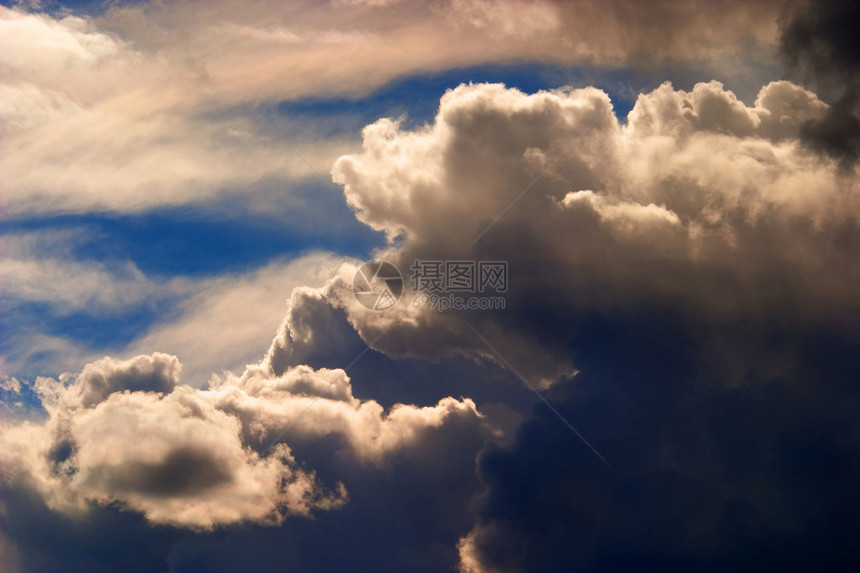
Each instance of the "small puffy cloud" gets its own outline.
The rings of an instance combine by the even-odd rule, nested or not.
[[[639,136],[655,135],[685,138],[697,132],[723,133],[741,138],[755,136],[775,140],[790,138],[797,139],[805,123],[823,117],[829,107],[814,94],[788,81],[772,82],[761,89],[753,107],[748,107],[718,81],[712,81],[707,83],[697,83],[690,92],[674,89],[669,83],[665,83],[649,94],[640,94],[635,105],[628,118],[632,130]]]
[[[0,380],[0,390],[17,394],[20,394],[21,390],[21,383],[17,378],[13,377],[2,377]]]
[[[74,403],[78,403],[85,408],[93,406],[103,401],[113,393],[126,391],[133,392],[137,391],[163,393],[170,393],[178,382],[181,366],[176,357],[164,354],[155,354],[151,356],[141,356],[125,361],[118,362],[108,357],[87,365],[69,390],[63,393],[63,398],[67,397]]]
[[[825,103],[819,100],[815,94],[788,81],[777,81],[769,84],[761,90],[755,102],[755,109],[761,122],[759,129],[765,136],[774,139],[779,139],[797,136],[808,122],[822,119],[827,111],[828,107]]]
[[[279,446],[265,458],[246,447],[241,440],[241,421],[215,407],[202,392],[177,384],[180,365],[175,357],[157,354],[119,362],[107,358],[87,366],[70,384],[43,379],[38,386],[50,416],[43,424],[28,423],[8,428],[4,438],[4,466],[11,479],[22,479],[45,497],[47,503],[57,511],[73,512],[85,509],[88,503],[105,504],[116,502],[145,514],[150,521],[200,529],[241,521],[280,522],[284,512],[306,514],[314,507],[332,508],[346,501],[343,489],[330,494],[320,491],[312,475],[297,468],[287,446]]]

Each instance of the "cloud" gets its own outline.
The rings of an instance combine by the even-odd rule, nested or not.
[[[322,141],[310,131],[285,120],[270,122],[270,129],[243,114],[227,113],[205,117],[193,92],[205,89],[205,83],[194,70],[142,52],[129,43],[101,30],[94,21],[70,16],[60,19],[3,7],[0,11],[3,34],[4,105],[0,110],[4,122],[3,137],[7,150],[3,200],[6,215],[103,211],[134,212],[161,206],[203,202],[243,188],[276,185],[278,181],[296,183],[317,176],[305,161],[325,165],[343,151],[346,141]],[[295,141],[285,145],[280,134]]]
[[[138,212],[155,208],[212,201],[226,194],[269,198],[265,192],[312,180],[339,156],[355,148],[355,140],[323,138],[311,124],[278,114],[273,106],[286,99],[362,96],[399,77],[472,65],[528,60],[553,64],[607,63],[622,66],[644,57],[660,60],[670,52],[709,62],[715,50],[722,53],[767,45],[776,14],[772,4],[713,9],[704,4],[678,10],[660,6],[661,17],[674,21],[675,35],[646,33],[641,23],[647,12],[634,3],[622,5],[533,3],[525,7],[509,3],[457,2],[431,7],[409,2],[380,8],[350,4],[284,6],[248,9],[235,1],[205,4],[168,3],[114,5],[98,18],[56,17],[9,7],[0,9],[3,33],[2,135],[6,149],[2,205],[8,217],[43,213]],[[704,20],[717,30],[703,41],[698,25]]]
[[[329,491],[318,484],[313,471],[302,469],[293,457],[287,442],[301,443],[334,434],[345,437],[345,455],[377,465],[395,453],[425,446],[432,430],[452,425],[462,430],[466,422],[480,435],[485,431],[473,401],[445,398],[432,408],[397,405],[387,412],[373,400],[362,401],[353,397],[350,383],[343,370],[314,370],[303,365],[272,379],[252,374],[242,378],[232,376],[207,390],[196,390],[179,383],[180,363],[175,356],[158,353],[122,361],[107,358],[88,364],[78,376],[62,380],[38,379],[36,387],[48,416],[46,421],[7,425],[3,440],[5,477],[38,492],[50,508],[63,513],[79,513],[95,505],[119,503],[121,507],[143,513],[150,522],[205,529],[245,521],[272,524],[281,523],[287,514],[307,515],[314,509],[335,509],[347,502],[347,491],[340,482]]]
[[[753,107],[743,104],[719,82],[700,83],[687,93],[668,84],[640,97],[623,126],[614,118],[609,98],[597,89],[559,90],[529,95],[497,85],[462,86],[445,94],[433,125],[406,131],[394,120],[381,120],[365,129],[363,152],[340,158],[332,171],[361,220],[388,235],[391,245],[376,255],[408,270],[413,260],[507,260],[511,270],[505,313],[426,312],[405,303],[383,312],[367,311],[351,297],[350,281],[356,268],[347,266],[323,289],[296,291],[284,327],[261,367],[277,371],[305,358],[320,340],[341,340],[337,325],[346,322],[383,354],[436,359],[457,355],[493,360],[493,354],[463,326],[468,319],[536,384],[542,384],[617,468],[610,477],[546,410],[538,408],[520,430],[515,448],[483,451],[479,471],[487,490],[476,526],[459,544],[463,570],[566,570],[570,564],[615,571],[647,560],[667,567],[736,567],[766,539],[785,549],[790,562],[813,563],[826,558],[837,568],[847,559],[838,501],[819,489],[824,482],[852,500],[857,494],[846,479],[854,470],[844,456],[858,447],[851,435],[825,429],[853,424],[842,405],[848,398],[858,332],[846,317],[857,314],[857,180],[835,161],[809,152],[801,141],[804,125],[827,114],[829,107],[802,87],[782,80],[763,87]],[[791,550],[813,521],[837,537],[836,547],[810,540],[803,550]],[[780,500],[808,496],[817,501],[791,508]],[[775,556],[757,561],[763,568],[788,564]],[[806,471],[799,469],[806,456],[823,456]],[[773,429],[757,428],[765,409]],[[647,529],[654,533],[650,543],[636,541]],[[558,539],[535,532],[560,531]],[[799,415],[805,402],[814,414]],[[578,452],[557,460],[557,451]]]
[[[109,395],[126,390],[133,392],[137,391],[163,393],[170,393],[178,380],[181,366],[177,358],[166,355],[156,354],[148,359],[142,356],[123,362],[117,362],[109,358],[88,364],[80,374],[71,392],[63,392],[61,396],[72,404],[89,408],[105,400]]]
[[[39,303],[48,305],[57,317],[83,312],[93,315],[115,312],[125,307],[137,305],[161,295],[178,294],[183,290],[183,281],[177,280],[159,284],[148,278],[130,260],[119,263],[77,259],[73,251],[75,244],[81,241],[82,233],[74,231],[30,231],[4,234],[1,241],[3,254],[0,258],[0,268],[4,277],[4,291],[2,297],[5,306],[24,303]]]
[[[856,4],[849,2],[831,2],[826,4],[806,3],[791,8],[784,20],[780,32],[779,49],[789,75],[797,78],[833,99],[833,104],[826,115],[807,122],[801,134],[805,142],[813,148],[839,159],[847,170],[854,166],[860,154],[860,83],[857,79],[860,68],[860,43],[846,28],[845,23],[856,21],[860,13]]]
[[[599,487],[590,452],[567,433],[544,435],[558,421],[537,407],[509,446],[486,447],[496,430],[474,400],[441,395],[425,407],[402,402],[387,409],[370,397],[357,398],[345,370],[358,358],[356,335],[385,357],[441,361],[464,357],[491,372],[499,358],[466,324],[467,319],[512,364],[553,400],[621,471],[608,494],[593,493],[597,509],[583,509],[584,519],[600,520],[625,481],[669,479],[657,462],[677,468],[689,502],[678,518],[690,528],[704,519],[693,483],[703,475],[687,466],[709,454],[732,487],[748,487],[732,454],[707,450],[693,456],[675,436],[708,441],[736,409],[764,385],[770,389],[763,404],[782,404],[776,434],[761,434],[756,444],[769,453],[750,475],[788,480],[796,463],[780,454],[780,431],[796,437],[827,426],[795,418],[791,404],[803,404],[806,373],[823,372],[828,356],[840,374],[822,378],[821,406],[846,403],[842,382],[856,330],[847,318],[857,312],[857,184],[834,160],[808,152],[799,140],[804,120],[828,111],[814,94],[786,81],[766,85],[753,106],[746,106],[720,83],[710,81],[685,92],[666,84],[638,98],[625,126],[618,122],[607,94],[593,88],[555,90],[528,95],[501,85],[463,85],[444,94],[434,123],[409,131],[393,120],[383,119],[365,128],[363,152],[341,157],[331,170],[362,222],[387,234],[391,243],[376,254],[405,270],[416,260],[504,260],[511,266],[506,311],[436,312],[403,302],[384,312],[365,309],[351,292],[356,262],[325,259],[322,266],[335,271],[320,287],[294,287],[283,321],[265,357],[238,374],[226,373],[201,390],[178,384],[178,359],[159,354],[92,362],[76,377],[38,382],[48,420],[10,426],[4,434],[7,473],[62,514],[114,503],[141,513],[151,522],[203,529],[231,523],[281,523],[287,514],[349,507],[356,483],[360,508],[382,502],[361,486],[388,474],[400,459],[435,459],[430,452],[456,450],[456,465],[433,463],[422,481],[469,475],[462,500],[477,499],[479,477],[486,488],[473,523],[469,511],[445,518],[443,527],[450,559],[459,545],[464,568],[552,569],[551,558],[567,558],[551,538],[538,543],[529,532],[548,525],[595,535],[612,530],[624,541],[639,525],[596,530],[547,510],[529,515],[511,492],[528,491],[542,508],[550,491],[575,515],[583,498],[555,484],[559,475]],[[189,311],[163,343],[180,344],[184,320],[194,340],[204,340],[235,300],[259,297],[284,276],[276,267],[239,280],[215,281],[188,305]],[[687,557],[708,564],[712,555],[695,543],[725,547],[724,537],[691,537],[689,555],[668,542],[667,530],[658,530],[654,555],[673,566]],[[714,496],[717,514],[740,520],[751,505],[766,533],[783,507],[761,507],[759,497]],[[543,468],[541,439],[575,452],[523,486],[514,457]],[[704,429],[681,431],[706,404],[722,404]],[[804,346],[811,324],[824,341],[848,340],[832,350]],[[854,447],[825,433],[822,448],[837,453]],[[747,435],[756,434],[756,415],[737,415]],[[666,494],[660,487],[642,487],[643,505]],[[794,526],[776,537],[786,544],[803,530]],[[577,557],[584,564],[605,562],[600,552]],[[845,424],[840,408],[824,418]],[[791,523],[801,523],[810,508],[803,507]],[[594,537],[586,537],[582,547],[595,551]],[[424,461],[404,473],[412,481]],[[766,460],[785,464],[772,472]],[[484,449],[475,475],[474,456]],[[671,431],[653,425],[666,419]]]
[[[55,259],[7,259],[0,260],[0,265],[4,278],[4,297],[13,298],[19,301],[49,303],[59,315],[82,311],[91,313],[102,312],[142,302],[155,295],[156,288],[132,263],[123,268],[108,270],[104,264],[93,262],[82,263]]]
[[[857,526],[848,516],[859,495],[852,476],[858,470],[856,422],[846,404],[855,393],[857,330],[849,334],[813,327],[820,339],[812,342],[807,333],[747,324],[746,329],[766,330],[770,339],[750,350],[750,355],[780,352],[784,367],[776,373],[760,366],[760,361],[723,352],[719,363],[700,353],[702,328],[676,315],[654,312],[644,316],[616,315],[589,323],[591,339],[580,344],[582,374],[552,397],[554,405],[598,446],[613,466],[606,468],[575,441],[547,408],[537,407],[518,432],[515,447],[484,450],[477,466],[487,488],[474,529],[460,540],[461,571],[567,571],[575,568],[598,571],[638,570],[645,563],[658,570],[800,570],[823,563],[831,570],[850,571],[857,564],[851,540],[857,535]],[[745,365],[744,381],[731,388],[721,386],[739,362]],[[729,327],[725,336],[745,337],[743,327]]]
[[[32,14],[4,7],[0,24],[3,40],[0,66],[16,71],[32,70],[45,77],[53,77],[59,73],[74,72],[115,56],[122,51],[123,43],[110,35],[95,30],[91,22],[79,17],[69,15],[57,20],[44,14]]]
[[[133,532],[158,523],[199,532],[175,542],[171,563],[193,563],[198,547],[222,556],[240,546],[244,557],[264,567],[341,568],[347,556],[356,569],[451,568],[459,554],[463,570],[626,569],[647,561],[673,569],[745,565],[742,558],[776,545],[788,560],[763,559],[753,565],[819,564],[823,555],[846,556],[840,531],[850,539],[856,443],[853,417],[859,274],[857,176],[835,157],[809,152],[808,132],[840,107],[790,81],[765,85],[751,106],[715,80],[681,91],[668,83],[640,96],[624,125],[602,90],[565,88],[528,95],[501,85],[463,85],[445,94],[433,123],[414,128],[390,118],[365,127],[361,151],[349,141],[322,142],[308,129],[296,149],[316,167],[333,162],[332,174],[361,221],[391,240],[375,254],[407,271],[415,260],[503,260],[510,266],[506,311],[437,312],[404,302],[385,312],[368,311],[352,294],[356,261],[324,258],[325,278],[314,260],[188,285],[180,317],[132,343],[124,356],[91,361],[74,376],[38,380],[46,418],[4,423],[1,454],[11,522],[46,503],[55,521],[86,512],[109,523],[120,509]],[[277,7],[220,2],[119,5],[95,20],[61,19],[2,9],[18,54],[52,41],[35,72],[4,52],[4,145],[13,150],[4,179],[4,208],[14,216],[37,212],[136,211],[242,193],[242,198],[278,197],[272,190],[316,175],[264,125],[266,105],[307,96],[360,96],[399,76],[484,63],[523,61],[561,64],[718,66],[772,49],[778,4],[534,3],[521,11],[508,4],[299,5]],[[517,367],[618,468],[611,476],[543,405],[531,410],[516,435],[490,447],[498,433],[478,400],[424,387],[416,362],[439,362],[436,372],[472,360],[475,386],[496,384],[506,360]],[[17,297],[76,310],[113,301],[116,269],[41,254],[7,263]],[[385,387],[385,370],[346,371],[356,360],[396,359],[410,398],[388,408],[366,390]],[[130,270],[123,300],[142,300],[151,284]],[[278,330],[263,360],[238,371],[251,357],[245,345],[264,344]],[[17,530],[25,563],[46,547]],[[179,382],[180,361],[193,387],[217,369],[234,369],[198,389]],[[270,123],[290,140],[300,122]],[[69,293],[55,286],[65,274],[80,278]],[[503,361],[474,334],[467,321],[499,350]],[[245,524],[214,538],[203,530]],[[295,525],[292,514],[316,517]],[[374,349],[359,356],[360,340]]]
[[[352,269],[346,269],[320,294],[333,307],[341,309],[364,340],[387,354],[435,359],[456,354],[493,358],[481,342],[463,327],[462,316],[474,321],[514,364],[523,366],[534,380],[546,386],[577,368],[567,348],[576,332],[560,324],[557,332],[547,330],[543,316],[572,312],[578,315],[661,303],[713,323],[748,321],[751,314],[781,319],[838,321],[857,302],[849,286],[859,279],[849,262],[857,251],[838,237],[845,233],[856,235],[859,214],[852,196],[857,182],[842,175],[833,162],[805,152],[798,138],[805,118],[819,117],[828,108],[811,93],[785,81],[763,87],[754,107],[748,107],[716,81],[683,92],[666,84],[638,99],[624,127],[617,122],[607,95],[593,88],[524,94],[500,85],[463,85],[443,96],[435,124],[412,131],[402,130],[396,121],[383,119],[364,129],[364,152],[339,158],[332,172],[361,221],[386,234],[394,246],[377,253],[407,273],[414,260],[504,260],[510,265],[511,288],[505,313],[441,313],[418,310],[406,303],[386,312],[365,311],[349,292]],[[833,247],[821,252],[822,242]]]

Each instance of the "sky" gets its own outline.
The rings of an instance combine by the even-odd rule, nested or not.
[[[7,572],[295,572],[856,571],[860,566],[860,98],[860,12],[856,3],[654,1],[554,2],[335,0],[330,2],[42,1],[0,2],[0,570]]]

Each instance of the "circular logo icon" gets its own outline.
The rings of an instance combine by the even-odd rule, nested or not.
[[[363,264],[356,272],[353,282],[353,289],[356,299],[365,307],[371,310],[384,310],[390,308],[396,304],[402,296],[404,283],[401,273],[394,265],[385,261],[371,261]]]

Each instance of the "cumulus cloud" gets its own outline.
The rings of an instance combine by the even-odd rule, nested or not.
[[[239,520],[269,518],[279,504],[306,511],[302,504],[310,493],[312,484],[304,474],[295,474],[284,464],[289,462],[289,452],[263,460],[242,449],[236,421],[199,401],[189,387],[178,387],[180,366],[175,357],[158,353],[122,362],[107,358],[87,366],[70,384],[40,378],[37,387],[50,417],[42,424],[26,424],[7,431],[4,440],[6,478],[23,479],[43,495],[50,506],[59,511],[83,511],[88,501],[104,504],[118,502],[142,512],[156,522],[203,528]],[[299,496],[288,497],[289,486]]]
[[[434,125],[406,132],[394,120],[382,119],[364,130],[364,152],[340,158],[332,170],[359,218],[398,245],[378,253],[407,272],[413,260],[508,260],[512,287],[505,314],[477,313],[468,316],[498,339],[502,349],[545,384],[572,370],[566,343],[547,335],[540,308],[580,314],[659,301],[695,312],[703,321],[744,321],[753,313],[785,320],[810,318],[836,320],[857,303],[851,288],[859,278],[850,262],[857,249],[838,237],[857,232],[856,180],[839,172],[834,163],[805,151],[798,138],[805,120],[826,114],[827,107],[810,92],[784,81],[763,87],[753,107],[746,106],[720,84],[711,81],[684,92],[667,84],[639,97],[624,126],[616,120],[607,94],[591,88],[526,94],[497,85],[462,86],[444,95]],[[364,339],[390,355],[436,357],[460,353],[489,357],[486,350],[459,321],[463,314],[420,311],[406,304],[384,313],[364,311],[348,291],[350,268],[322,294],[329,304],[342,310]],[[822,241],[835,247],[824,252],[816,247]]]
[[[714,401],[754,380],[795,380],[797,364],[820,354],[798,354],[794,340],[811,322],[828,333],[853,332],[846,318],[857,312],[857,182],[833,160],[808,152],[799,139],[804,122],[829,110],[813,93],[786,81],[766,85],[750,107],[716,81],[683,91],[666,84],[640,97],[623,125],[615,117],[609,97],[598,89],[561,89],[528,95],[501,85],[463,85],[444,94],[434,123],[408,131],[399,122],[385,118],[365,128],[363,152],[340,157],[331,171],[362,222],[386,234],[391,243],[376,254],[406,271],[414,260],[505,260],[511,267],[506,311],[438,312],[403,302],[384,312],[365,309],[351,291],[357,264],[349,260],[329,260],[333,274],[321,287],[294,287],[283,322],[265,357],[239,374],[226,373],[201,390],[178,384],[178,360],[159,353],[122,362],[109,358],[89,364],[76,378],[38,384],[49,420],[10,427],[5,436],[8,472],[40,493],[51,507],[67,513],[95,504],[118,503],[160,523],[203,528],[246,520],[277,524],[288,514],[340,507],[350,493],[334,478],[321,483],[303,462],[323,443],[342,471],[384,472],[392,460],[463,439],[480,445],[494,433],[473,399],[444,397],[425,407],[402,404],[387,409],[373,399],[356,398],[345,370],[356,359],[355,334],[387,357],[435,360],[464,356],[482,363],[499,359],[464,322],[485,335],[505,358],[535,384],[551,392],[577,387],[602,397],[604,379],[627,401],[652,388],[670,388],[669,406],[704,387],[716,387]],[[479,466],[490,496],[472,533],[458,529],[463,569],[524,564],[498,548],[534,543],[526,531],[505,529],[508,476],[497,477],[494,465]],[[208,308],[234,289],[240,298],[257,291],[242,283],[204,293],[190,316],[195,337],[211,325]],[[525,425],[512,448],[535,452]],[[563,401],[571,418],[584,419],[575,402]],[[787,333],[786,344],[769,344],[775,330]],[[595,444],[625,450],[606,434]],[[595,413],[608,407],[596,397]]]
[[[829,161],[805,152],[797,136],[805,121],[825,114],[828,106],[804,89],[784,81],[766,85],[749,108],[718,82],[700,83],[687,93],[667,84],[640,96],[625,125],[618,123],[607,95],[594,88],[525,94],[499,85],[462,86],[444,95],[434,124],[412,131],[403,131],[395,120],[383,119],[364,129],[364,152],[340,158],[332,172],[361,221],[386,234],[394,245],[378,253],[407,273],[413,260],[503,259],[510,264],[512,285],[505,313],[441,313],[411,305],[409,297],[386,312],[365,309],[351,292],[356,265],[346,261],[324,287],[294,289],[285,321],[259,369],[268,376],[280,376],[290,368],[312,361],[325,366],[319,351],[345,367],[354,356],[352,332],[388,356],[436,360],[459,355],[485,360],[498,359],[461,321],[466,316],[537,385],[544,387],[574,374],[577,367],[567,346],[575,335],[568,331],[548,332],[536,317],[546,312],[585,314],[620,307],[631,309],[659,300],[708,322],[749,320],[750,314],[781,320],[838,320],[856,302],[851,294],[858,277],[849,262],[856,249],[838,237],[856,232],[857,210],[851,195],[856,184]],[[823,254],[814,247],[822,240],[839,246]],[[776,270],[791,280],[773,281]]]
[[[79,513],[95,505],[119,504],[124,508],[141,512],[150,522],[205,529],[245,521],[275,525],[291,514],[309,515],[312,510],[339,508],[349,497],[341,482],[324,489],[311,470],[304,469],[294,458],[288,444],[333,435],[344,436],[347,456],[378,465],[389,455],[423,445],[430,430],[452,425],[462,430],[464,421],[471,421],[471,432],[484,433],[480,416],[471,400],[442,399],[435,407],[394,406],[388,413],[375,401],[354,398],[348,376],[341,370],[314,370],[305,366],[292,369],[278,377],[266,378],[252,373],[240,379],[234,376],[204,391],[179,384],[180,364],[176,357],[158,353],[122,361],[107,358],[88,364],[79,375],[61,380],[39,379],[36,386],[49,419],[7,426],[3,438],[4,473],[7,479],[38,491],[50,508],[63,513]]]
[[[692,427],[688,404],[721,404],[702,430],[691,430],[698,441],[712,439],[712,429],[736,414],[749,435],[757,415],[734,410],[738,403],[793,404],[812,389],[800,372],[821,372],[819,415],[839,425],[848,423],[844,409],[826,410],[845,398],[846,366],[857,331],[845,318],[856,314],[858,212],[856,200],[857,180],[834,161],[809,152],[801,142],[804,125],[830,109],[811,92],[783,80],[764,86],[750,107],[717,82],[701,83],[688,92],[665,84],[638,99],[624,126],[615,119],[608,97],[598,90],[559,90],[528,95],[496,85],[461,86],[445,95],[434,124],[408,132],[387,118],[365,128],[363,153],[342,157],[332,171],[361,220],[388,235],[392,245],[377,254],[407,270],[414,259],[502,259],[511,263],[510,303],[505,313],[428,313],[405,303],[383,312],[368,311],[355,301],[350,289],[355,267],[348,262],[324,288],[295,290],[286,319],[265,360],[245,375],[280,376],[312,357],[319,345],[338,346],[351,328],[386,355],[437,359],[458,354],[493,360],[492,354],[464,328],[464,317],[500,344],[504,355],[537,382],[592,399],[562,399],[568,417],[602,428],[597,443],[613,449],[629,479],[659,479],[669,467],[691,497],[701,460],[684,441],[651,425],[662,419],[671,427]],[[580,496],[557,485],[558,475],[579,476],[592,486],[602,480],[586,459],[563,461],[527,487],[529,467],[544,464],[542,438],[569,450],[569,443],[544,429],[552,423],[544,411],[539,432],[527,422],[512,451],[487,452],[479,468],[489,490],[478,525],[459,544],[462,570],[554,570],[562,562],[609,568],[630,565],[623,545],[582,543],[578,556],[564,550],[565,543],[533,536],[545,526],[629,540],[639,526],[595,529],[550,510],[531,511],[515,502],[525,486],[541,508],[558,502],[548,492],[562,490],[565,507],[600,521],[627,483],[622,475],[607,486],[609,498],[595,492],[600,507],[583,510]],[[682,562],[735,564],[758,539],[751,532],[719,557],[706,547],[728,547],[729,520],[745,519],[784,545],[799,534],[813,507],[799,507],[783,530],[773,521],[787,508],[754,495],[735,497],[712,494],[722,529],[685,553],[660,529],[650,557],[673,568]],[[794,418],[788,405],[773,416],[780,429],[752,440],[764,455],[749,479],[790,480],[798,462],[778,436],[822,432],[824,422]],[[735,456],[706,449],[730,484],[744,488]],[[829,351],[802,341],[811,323],[828,337],[845,337],[848,342]],[[854,442],[827,435],[820,444],[827,451],[850,451]],[[651,392],[656,405],[640,417],[620,404],[639,404]],[[667,493],[657,485],[642,489],[642,505]],[[632,438],[641,429],[624,421],[634,419],[646,424],[651,440]],[[818,559],[825,546],[813,544],[799,559]],[[689,522],[705,519],[693,509],[674,513]],[[631,438],[613,447],[615,431]],[[813,487],[807,480],[780,493]],[[586,414],[588,404],[609,419]],[[836,463],[840,477],[851,471]],[[570,381],[571,367],[581,372]]]

